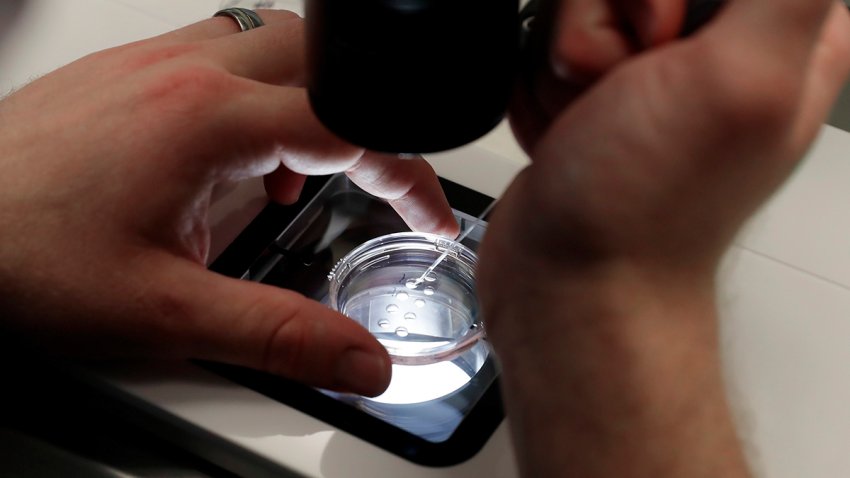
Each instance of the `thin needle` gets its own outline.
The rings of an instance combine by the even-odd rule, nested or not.
[[[455,238],[455,242],[461,242],[476,228],[491,211],[495,206],[498,200],[494,199],[475,220],[475,221],[471,224]],[[435,261],[432,265],[427,268],[420,277],[415,280],[412,288],[417,287],[426,280],[426,276],[427,278],[449,254],[449,249],[446,249]]]

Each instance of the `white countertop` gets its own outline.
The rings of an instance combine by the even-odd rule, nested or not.
[[[739,414],[739,425],[760,476],[781,477],[850,477],[850,300],[850,133],[827,126],[804,164],[796,172],[792,179],[747,226],[727,256],[721,272],[721,301],[724,356],[732,399]],[[0,49],[0,94],[89,52],[154,35],[208,16],[218,8],[220,0],[30,0],[31,6]],[[471,147],[429,158],[442,175],[483,192],[497,196],[526,160],[503,127]],[[218,221],[236,210],[247,220],[263,206],[255,183],[244,184],[214,208],[216,250],[220,250],[240,228]],[[300,0],[290,0],[289,4],[300,9]]]

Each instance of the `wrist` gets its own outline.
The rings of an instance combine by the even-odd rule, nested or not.
[[[698,467],[713,467],[714,476],[747,476],[727,404],[720,365],[712,274],[684,275],[623,263],[591,269],[547,272],[545,281],[512,282],[518,289],[512,298],[502,294],[486,295],[483,305],[489,336],[500,356],[506,405],[518,445],[519,459],[528,476],[542,476],[555,472],[559,466],[573,468],[578,476],[690,476],[691,471],[706,472]],[[581,456],[564,453],[562,461],[538,455],[546,452],[548,442],[583,451]],[[728,459],[714,462],[708,458],[720,453]],[[704,453],[705,461],[695,458],[692,453]],[[679,448],[682,442],[699,444]],[[531,271],[542,267],[530,264]]]
[[[514,274],[504,280],[492,274],[482,274],[480,295],[489,339],[505,351],[503,360],[532,360],[545,357],[549,353],[580,353],[581,349],[562,350],[564,341],[578,335],[584,343],[588,338],[583,335],[604,334],[606,340],[624,347],[634,347],[656,345],[647,342],[650,337],[660,340],[665,337],[696,335],[715,344],[714,271],[686,270],[659,267],[628,260],[607,261],[568,267],[543,261],[533,263],[526,257],[509,267],[500,264],[500,270],[511,270]]]

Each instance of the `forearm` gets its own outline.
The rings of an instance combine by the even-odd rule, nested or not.
[[[720,367],[712,287],[708,284],[693,287],[680,284],[659,289],[644,280],[568,280],[543,290],[530,287],[522,292],[534,296],[522,302],[522,310],[500,307],[494,320],[496,324],[511,320],[536,328],[533,341],[517,335],[493,337],[503,360],[503,389],[523,476],[533,477],[564,476],[586,477],[740,477],[749,476],[727,403]]]

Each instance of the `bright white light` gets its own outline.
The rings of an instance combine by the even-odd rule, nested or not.
[[[372,401],[389,404],[408,404],[424,402],[442,397],[462,387],[470,381],[471,377],[455,364],[449,361],[445,361],[427,365],[392,365],[392,380],[387,390],[380,396],[370,399]]]

